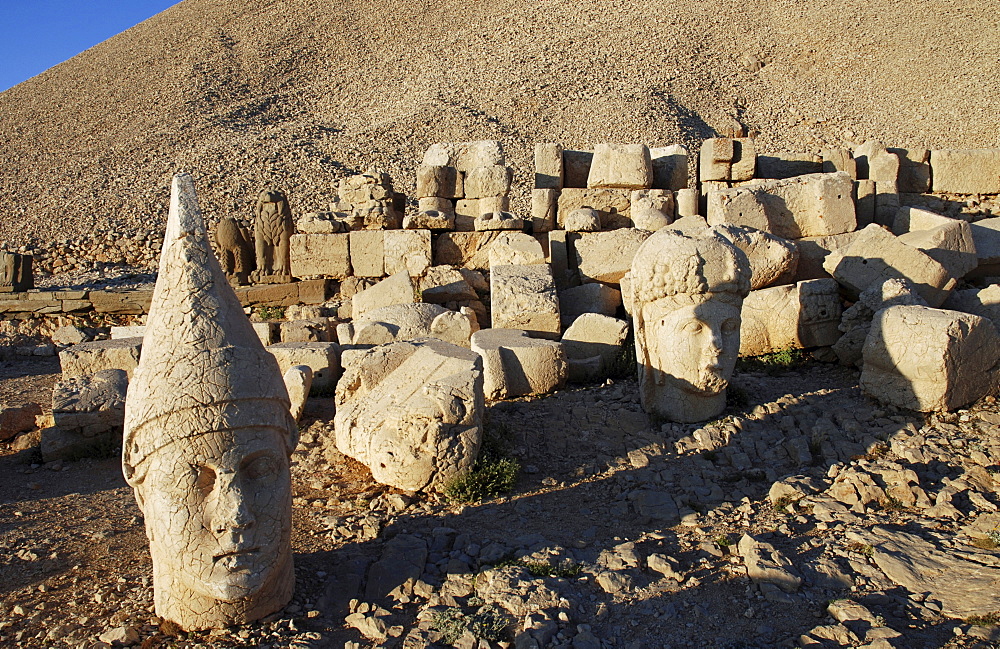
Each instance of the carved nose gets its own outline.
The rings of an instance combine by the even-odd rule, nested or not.
[[[230,484],[220,492],[216,506],[212,523],[214,531],[219,535],[232,530],[242,530],[250,528],[254,523],[254,518],[248,505],[247,500],[241,490]]]

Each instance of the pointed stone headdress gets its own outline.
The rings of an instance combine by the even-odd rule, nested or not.
[[[141,481],[143,460],[171,443],[215,431],[261,426],[276,429],[290,455],[297,442],[297,427],[289,411],[289,399],[275,358],[265,350],[214,255],[198,205],[190,174],[178,174],[173,177],[168,221],[139,364],[127,392],[122,466],[129,483]]]

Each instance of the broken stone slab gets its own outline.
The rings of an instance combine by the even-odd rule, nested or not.
[[[1000,335],[990,321],[972,314],[918,306],[892,306],[876,313],[863,349],[864,361],[860,384],[864,391],[880,401],[921,412],[948,411],[964,406],[996,391],[1000,361]]]
[[[111,326],[111,339],[113,340],[125,338],[142,338],[145,334],[145,325],[133,325],[129,326]]]
[[[787,593],[795,593],[801,585],[802,579],[796,572],[792,563],[779,551],[769,544],[759,540],[745,533],[738,543],[738,552],[743,559],[749,576],[756,584],[768,583],[776,586]]]
[[[751,291],[777,284],[786,284],[792,282],[796,273],[799,255],[797,246],[794,242],[754,228],[743,226],[722,225],[716,227],[716,231],[727,239],[746,254],[750,262],[751,272]]]
[[[899,241],[923,251],[930,257],[940,263],[953,278],[960,279],[978,267],[978,259],[970,226],[966,221],[955,219],[947,219],[944,223],[928,229],[915,229],[900,235]]]
[[[425,269],[431,265],[431,235],[430,230],[385,230],[383,234],[384,268],[385,274],[392,275],[405,270],[412,276],[419,276]]]
[[[336,384],[341,372],[340,353],[340,345],[332,342],[292,342],[288,343],[278,343],[267,346],[266,350],[274,356],[283,376],[292,366],[305,365],[311,368],[313,372],[313,386],[318,390],[331,390]]]
[[[404,218],[402,226],[404,230],[419,230],[450,231],[455,228],[456,215],[453,208],[448,210],[428,209],[422,209],[415,214],[407,214]],[[428,199],[420,199],[422,202]]]
[[[301,319],[286,321],[278,323],[279,337],[279,342],[336,342],[334,335],[334,329],[329,318],[321,317],[322,318]]]
[[[472,168],[465,176],[464,185],[464,197],[470,199],[477,199],[501,196],[507,196],[514,176],[511,168],[501,165],[493,165]]]
[[[561,190],[563,186],[563,150],[561,145],[554,143],[536,143],[534,149],[534,167],[535,171],[534,186],[535,190]]]
[[[926,601],[940,603],[942,614],[950,618],[959,619],[988,615],[1000,610],[1000,593],[995,586],[1000,577],[1000,569],[997,565],[995,553],[966,546],[961,548],[961,553],[911,533],[879,526],[869,529],[854,529],[846,533],[848,539],[872,548],[872,560],[889,579],[913,594],[926,594]]]
[[[342,344],[365,345],[377,345],[423,338],[434,338],[459,346],[468,347],[470,337],[475,330],[475,319],[466,314],[450,310],[436,304],[416,303],[389,306],[367,312],[364,316],[338,327],[338,336]]]
[[[126,338],[122,339],[96,341],[75,345],[61,351],[59,357],[63,379],[92,375],[102,370],[111,369],[120,369],[125,371],[130,379],[138,363],[142,346],[143,338]]]
[[[925,253],[902,242],[877,224],[872,224],[860,231],[850,244],[829,254],[822,265],[847,291],[855,296],[872,284],[894,278],[908,279],[931,307],[940,306],[957,282],[943,266]]]
[[[572,382],[586,382],[605,378],[618,366],[625,366],[624,354],[626,349],[625,345],[629,335],[629,324],[622,320],[595,313],[585,313],[576,318],[563,335],[561,341],[564,346],[568,361],[568,380]]]
[[[652,187],[653,179],[652,163],[649,149],[643,144],[617,144],[604,143],[596,145],[588,176],[587,188],[647,189]]]
[[[687,188],[688,182],[688,151],[683,145],[671,145],[666,147],[656,147],[650,148],[650,153],[653,176],[653,188],[675,191]]]
[[[581,233],[574,243],[577,265],[582,283],[599,282],[609,284],[618,284],[630,268],[636,252],[650,235],[649,231],[627,228],[622,228],[605,232]]]
[[[289,395],[291,415],[296,421],[300,420],[303,412],[312,386],[313,376],[312,368],[306,365],[297,365],[289,368],[283,374],[283,382]]]
[[[87,341],[88,337],[87,333],[81,328],[71,325],[64,325],[55,330],[50,337],[54,345],[65,346],[78,344]],[[112,327],[112,337],[114,337],[114,330],[117,327]]]
[[[599,232],[601,229],[601,217],[598,211],[591,208],[580,208],[574,210],[567,214],[563,220],[563,227],[566,231],[573,232]]]
[[[0,407],[0,442],[12,439],[21,433],[34,430],[36,426],[36,417],[42,415],[40,404],[33,403],[22,406],[14,407]]]
[[[614,316],[622,303],[622,295],[621,291],[605,284],[589,283],[576,287],[567,288],[559,292],[560,311],[563,324],[566,328],[581,315],[587,313],[593,313],[608,316]]]
[[[764,179],[787,179],[804,175],[823,173],[823,159],[814,154],[801,152],[782,152],[777,154],[757,155],[757,162],[756,177]]]
[[[969,289],[953,291],[941,308],[977,315],[993,322],[1000,332],[1000,285],[993,284],[981,289]]]
[[[548,264],[504,265],[492,267],[490,275],[492,326],[496,328],[525,330],[536,336],[547,338],[558,338],[561,328],[559,302],[553,275]]]
[[[533,189],[531,198],[532,232],[536,234],[550,231],[556,228],[557,218],[558,190],[552,189]]]
[[[492,140],[483,140],[479,141],[436,143],[429,147],[423,158],[423,164],[452,166],[465,173],[477,167],[497,165],[502,165],[505,161],[503,149],[499,141]]]
[[[348,277],[351,273],[351,267],[349,255],[349,234],[295,234],[290,237],[290,260],[292,276],[298,278],[309,278],[318,277],[340,279]]]
[[[385,277],[385,262],[384,231],[378,230],[359,230],[348,233],[349,241],[349,258],[351,262],[352,275],[358,277]]]
[[[387,306],[398,304],[407,304],[417,302],[416,291],[409,271],[402,270],[371,287],[356,293],[351,299],[352,317],[356,319],[362,317],[367,312]]]
[[[434,266],[447,265],[469,269],[482,270],[489,270],[489,251],[493,243],[502,233],[495,231],[485,231],[483,232],[454,232],[441,234],[434,243],[433,250],[433,262]]]
[[[562,387],[567,380],[568,366],[565,348],[560,342],[531,338],[525,330],[493,328],[481,330],[472,335],[471,348],[483,358],[484,378],[484,392],[488,400],[498,400],[534,394],[544,394]]]
[[[932,191],[936,193],[975,194],[1000,194],[1000,149],[967,149],[963,150],[931,150],[930,161],[932,184]]]
[[[849,175],[843,171],[830,174],[813,174],[782,180],[758,181],[749,186],[709,192],[707,196],[707,219],[710,225],[728,224],[749,226],[788,239],[839,234],[854,230],[857,223],[852,195],[853,183]]]
[[[106,435],[112,448],[120,442],[124,424],[126,391],[128,387],[128,377],[125,371],[118,369],[100,370],[91,376],[79,376],[58,382],[53,388],[52,411],[54,422],[61,430],[89,438]]]
[[[337,449],[369,467],[376,481],[407,491],[441,491],[456,476],[471,469],[477,457],[482,439],[483,395],[483,360],[473,351],[437,340],[427,339],[379,346],[355,356],[349,364],[336,390],[335,432]]]
[[[419,281],[419,287],[421,300],[428,303],[441,304],[454,301],[477,300],[478,296],[475,290],[469,284],[464,274],[452,266],[433,266],[428,268]]]
[[[559,227],[565,229],[564,218],[575,210],[583,208],[598,210],[602,229],[612,229],[620,227],[631,227],[630,211],[631,203],[631,190],[618,188],[575,188],[567,187],[560,192],[557,203],[557,218]]]
[[[489,259],[490,267],[502,265],[530,265],[546,263],[546,256],[540,242],[532,236],[521,232],[502,232],[492,243],[489,250]]]
[[[434,197],[449,198],[460,198],[464,196],[464,189],[462,183],[462,175],[456,167],[442,165],[430,165],[425,164],[418,166],[416,172],[416,198]]]
[[[912,283],[903,279],[891,279],[873,284],[860,293],[858,300],[851,307],[844,311],[839,328],[843,335],[831,346],[840,363],[847,366],[856,365],[860,367],[863,359],[863,348],[875,313],[890,306],[905,305],[927,306],[926,302],[916,291]]]
[[[788,349],[797,349],[832,345],[840,338],[841,304],[837,282],[831,279],[819,279],[751,291],[743,303],[740,333],[740,356],[756,356]]]
[[[926,149],[911,149],[888,147],[887,151],[898,156],[900,163],[898,186],[900,192],[907,193],[926,193],[930,191],[931,185],[930,151]]]
[[[799,259],[794,280],[799,281],[814,279],[829,278],[830,274],[823,268],[823,262],[832,251],[847,247],[858,235],[857,231],[842,234],[819,237],[808,237],[797,239],[795,243],[799,253]]]

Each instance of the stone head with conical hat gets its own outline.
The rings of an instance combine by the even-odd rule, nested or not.
[[[169,217],[140,360],[127,394],[122,468],[144,514],[153,563],[156,613],[186,629],[219,627],[251,621],[280,609],[290,600],[294,583],[291,549],[291,494],[289,457],[297,442],[297,427],[289,411],[289,400],[275,359],[262,346],[213,253],[197,203],[191,176],[182,173],[173,178]]]

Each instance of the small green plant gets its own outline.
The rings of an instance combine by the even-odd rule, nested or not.
[[[975,626],[994,626],[1000,624],[1000,611],[982,615],[976,615],[965,619],[964,623]]]
[[[795,366],[805,362],[809,359],[802,349],[788,349],[753,357],[742,357],[737,360],[736,372],[763,372],[769,375],[781,374]]]
[[[727,548],[733,545],[732,541],[727,534],[721,534],[714,539],[714,543],[721,548]]]
[[[883,511],[896,512],[905,510],[905,507],[899,499],[891,495],[887,495],[886,499],[880,503]]]
[[[1000,548],[1000,543],[989,537],[976,537],[971,540],[970,544],[974,547],[985,550],[995,550]]]
[[[510,623],[509,617],[501,610],[494,605],[490,604],[481,607],[471,614],[466,614],[460,607],[450,607],[435,614],[431,624],[433,628],[442,634],[442,640],[445,644],[454,645],[468,631],[477,637],[495,642],[503,639],[506,630]]]
[[[282,306],[276,306],[272,307],[264,306],[257,307],[257,315],[262,321],[275,320],[279,320],[285,318],[286,307]]]
[[[871,545],[859,542],[852,542],[846,546],[848,550],[856,552],[870,558],[874,555],[874,547]]]
[[[555,565],[541,561],[533,561],[508,555],[497,562],[494,568],[499,569],[510,566],[518,566],[527,569],[530,574],[535,577],[573,578],[579,575],[582,569],[581,565],[569,561],[565,561]]]
[[[788,514],[787,510],[788,506],[794,503],[795,499],[791,496],[785,495],[772,502],[772,509],[777,513]]]
[[[472,470],[457,476],[445,487],[444,494],[448,500],[458,503],[472,503],[495,497],[507,493],[513,488],[520,470],[520,462],[508,456],[511,435],[504,424],[491,425],[488,421],[484,427],[484,437],[479,456]]]

